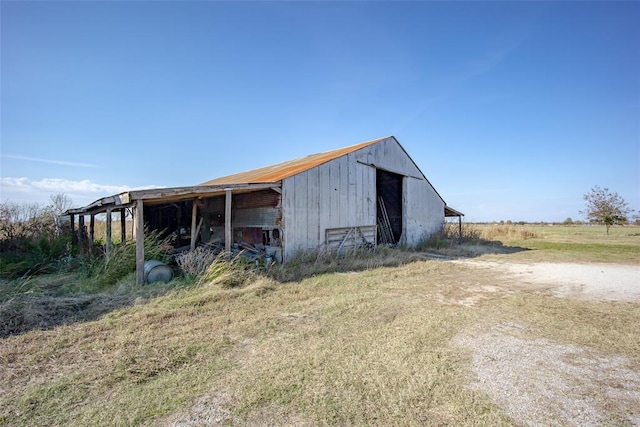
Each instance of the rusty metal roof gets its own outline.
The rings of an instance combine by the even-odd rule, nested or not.
[[[383,140],[390,137],[385,137],[321,153],[310,155],[303,158],[288,161],[248,171],[217,178],[198,185],[222,185],[239,184],[262,183],[275,183],[282,180],[320,165],[332,160]]]

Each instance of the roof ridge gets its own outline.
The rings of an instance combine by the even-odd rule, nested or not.
[[[288,160],[273,164],[216,178],[197,185],[220,185],[236,183],[255,183],[276,182],[325,163],[329,161],[386,139],[396,137],[390,136],[375,139],[359,143],[344,147],[308,155],[304,157]]]

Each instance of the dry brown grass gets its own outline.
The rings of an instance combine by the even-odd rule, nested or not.
[[[227,289],[216,281],[142,300],[89,322],[71,324],[48,331],[35,331],[3,339],[0,348],[0,425],[202,425],[217,420],[228,425],[509,425],[513,422],[485,394],[469,387],[470,356],[453,342],[456,336],[483,332],[499,323],[526,323],[528,338],[544,338],[639,358],[638,305],[575,301],[516,291],[497,285],[495,276],[459,264],[422,260],[395,267],[383,267],[367,270],[326,273],[283,284],[263,276],[250,276],[242,286]]]
[[[461,425],[511,425],[515,423],[484,393],[470,386],[473,379],[471,354],[456,343],[456,337],[480,335],[502,324],[522,325],[519,338],[579,346],[593,351],[640,360],[640,311],[637,303],[605,303],[556,298],[546,294],[518,290],[489,270],[481,270],[460,264],[433,260],[424,254],[388,250],[353,258],[316,254],[285,271],[275,267],[266,276],[235,268],[212,271],[207,281],[177,282],[165,286],[136,288],[129,277],[112,294],[100,294],[101,302],[127,300],[91,317],[80,317],[47,330],[32,330],[0,339],[0,425]],[[590,235],[550,237],[544,229],[534,231],[536,238],[525,239],[531,250],[514,253],[491,252],[493,258],[534,260],[537,256],[602,254],[603,246],[585,250],[536,249],[534,245],[568,238],[589,246],[597,240]],[[603,410],[610,422],[625,420],[624,405],[613,404]],[[605,247],[634,246],[637,236],[620,236],[604,243]],[[481,257],[485,246],[467,242]],[[503,244],[525,243],[516,236]],[[34,293],[33,298],[47,295]]]

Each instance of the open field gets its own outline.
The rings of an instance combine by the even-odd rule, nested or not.
[[[481,237],[490,240],[498,240],[505,245],[524,248],[530,250],[523,253],[515,254],[514,258],[522,258],[523,260],[548,261],[605,262],[640,264],[640,226],[611,227],[609,236],[607,235],[604,226],[596,226],[574,225],[570,226],[558,225],[484,225],[474,224],[469,226],[480,231]]]
[[[640,425],[640,305],[634,285],[640,263],[640,228],[613,228],[610,236],[588,227],[559,227],[512,226],[514,230],[499,231],[483,225],[487,242],[440,249],[437,254],[387,251],[358,263],[345,260],[329,265],[318,261],[289,272],[249,278],[242,286],[230,288],[218,282],[197,285],[183,281],[155,288],[137,289],[129,277],[107,294],[62,295],[60,289],[75,278],[58,276],[37,278],[39,286],[22,303],[57,294],[48,303],[66,298],[67,318],[63,324],[0,337],[0,425],[149,425],[170,426],[235,425]],[[588,286],[599,286],[597,273],[581,275],[581,267],[600,269],[616,298],[584,292]],[[16,296],[0,300],[4,310]],[[9,311],[4,311],[0,320],[7,323]],[[40,326],[48,326],[44,314]],[[456,257],[457,250],[469,257]]]

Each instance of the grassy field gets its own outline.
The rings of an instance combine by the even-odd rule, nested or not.
[[[500,225],[474,224],[467,226],[477,231],[481,238],[491,241],[497,241],[508,247],[526,249],[526,251],[514,253],[512,257],[533,260],[588,262],[606,262],[636,264],[640,264],[640,226],[612,227],[608,236],[604,226],[565,225]]]
[[[1,285],[14,293],[2,293],[2,322],[14,321],[19,310],[22,316],[42,316],[29,331],[0,337],[0,425],[373,425],[515,425],[513,420],[485,394],[471,387],[471,355],[454,343],[457,336],[481,333],[502,324],[525,324],[525,337],[575,345],[640,360],[640,308],[637,303],[607,303],[555,298],[544,294],[507,290],[476,294],[475,288],[494,283],[496,279],[463,265],[430,259],[423,254],[388,250],[360,261],[316,259],[270,275],[252,275],[234,287],[220,280],[200,284],[179,280],[164,286],[136,288],[130,276],[108,292],[97,294],[64,293],[64,288],[73,289],[74,276],[48,276],[35,279],[22,300],[14,282]],[[548,227],[516,226],[502,231],[484,225],[478,230],[489,243],[471,243],[460,248],[442,247],[439,252],[452,256],[457,250],[468,255],[518,261],[557,260],[639,263],[640,228],[613,228],[610,236],[595,227]],[[44,301],[64,307],[65,318],[55,327],[41,310]],[[608,407],[610,424],[616,424],[624,408]]]

